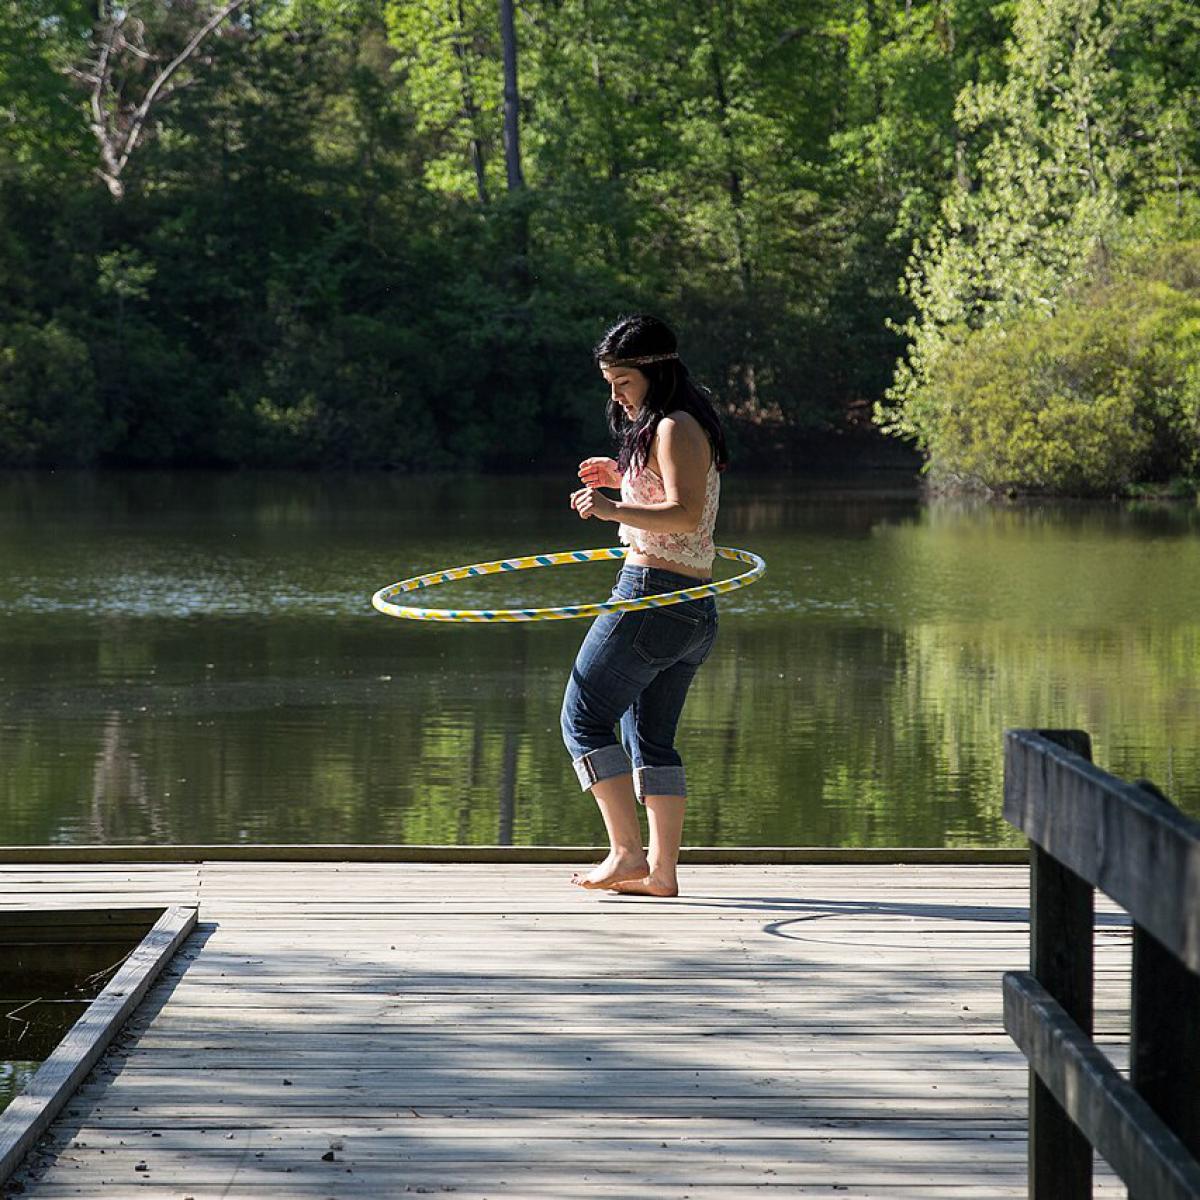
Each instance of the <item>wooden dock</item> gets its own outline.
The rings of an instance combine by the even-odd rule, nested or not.
[[[745,1197],[749,1192],[885,1200],[1014,1199],[1025,1196],[1026,1061],[1002,1031],[1001,972],[1028,965],[1027,869],[1001,866],[709,866],[684,869],[685,896],[667,902],[583,892],[568,886],[565,866],[210,862],[199,864],[22,865],[0,867],[2,907],[200,904],[197,931],[14,1181],[23,1197],[373,1197],[452,1193],[459,1200],[487,1197]],[[1127,1035],[1128,928],[1105,904],[1097,916],[1097,1030],[1103,1043]],[[1096,1196],[1125,1195],[1111,1174],[1099,1171]]]

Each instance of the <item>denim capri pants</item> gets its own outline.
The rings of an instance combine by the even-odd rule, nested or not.
[[[579,650],[566,688],[561,715],[562,735],[583,791],[597,782],[632,772],[635,794],[642,803],[646,795],[687,795],[684,768],[674,742],[680,716],[692,679],[713,648],[718,626],[715,598],[707,597],[669,606],[603,614],[594,620]],[[679,590],[705,581],[659,568],[626,565],[621,569],[610,599],[627,599]]]

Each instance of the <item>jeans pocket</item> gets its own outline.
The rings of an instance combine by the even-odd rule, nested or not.
[[[684,656],[693,643],[700,625],[700,619],[692,613],[677,611],[677,606],[646,609],[639,614],[640,620],[632,642],[634,650],[649,666],[664,666],[674,662]]]

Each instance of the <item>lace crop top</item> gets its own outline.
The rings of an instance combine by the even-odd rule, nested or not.
[[[685,533],[656,533],[621,524],[619,528],[620,542],[641,553],[710,572],[715,555],[713,536],[719,501],[720,477],[714,463],[710,463],[706,479],[704,507],[697,530]],[[621,485],[621,500],[637,504],[651,504],[664,502],[666,496],[662,478],[647,466],[638,473],[632,469],[623,477]]]

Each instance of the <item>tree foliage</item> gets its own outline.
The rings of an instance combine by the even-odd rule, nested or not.
[[[0,461],[529,468],[603,438],[599,387],[587,351],[599,332],[620,313],[649,308],[678,325],[692,370],[715,390],[737,448],[752,449],[765,431],[813,432],[850,429],[893,382],[882,417],[890,430],[932,445],[930,383],[941,357],[975,329],[1057,307],[1065,284],[1107,267],[1124,215],[1159,193],[1181,198],[1195,188],[1198,32],[1185,0],[909,0],[685,0],[668,7],[613,0],[528,0],[515,8],[522,187],[512,188],[505,163],[503,43],[498,4],[481,0],[254,0],[229,13],[177,75],[178,90],[151,108],[115,194],[105,186],[84,70],[88,47],[120,13],[141,22],[112,78],[111,114],[134,113],[148,86],[229,0],[136,0],[120,9],[68,0],[6,0],[0,47],[0,343],[12,349],[11,379],[50,379],[29,365],[61,348],[71,363],[82,346],[94,414],[51,436],[40,423],[46,397],[9,389]]]
[[[1004,81],[969,83],[956,98],[955,117],[968,139],[970,169],[942,199],[940,219],[914,248],[902,282],[915,310],[902,329],[910,344],[876,417],[887,430],[915,439],[942,477],[965,474],[1016,485],[1105,491],[1166,460],[1147,430],[1126,425],[1155,404],[1150,377],[1110,375],[1121,358],[1101,323],[1122,311],[1111,290],[1113,245],[1129,237],[1130,216],[1165,195],[1178,210],[1194,192],[1196,169],[1195,117],[1200,111],[1196,74],[1179,69],[1180,46],[1200,47],[1200,24],[1190,6],[1102,0],[1020,0],[1015,6]],[[1014,379],[1023,354],[1064,356],[1061,374],[1076,381],[1062,392],[1046,373],[1038,385]],[[1137,310],[1156,309],[1154,289],[1134,290],[1124,297]],[[1151,29],[1166,39],[1171,52],[1144,40]],[[1098,284],[1090,299],[1078,300],[1080,290]],[[1002,369],[1005,382],[988,374]]]
[[[948,353],[930,391],[941,415],[930,444],[937,477],[997,489],[1113,494],[1136,480],[1194,475],[1200,426],[1200,299],[1145,280],[1113,287],[1084,305],[1064,305],[1055,318],[1027,317],[979,330]]]

